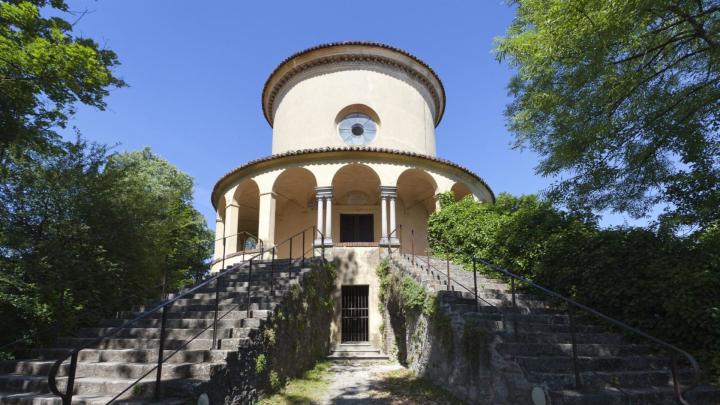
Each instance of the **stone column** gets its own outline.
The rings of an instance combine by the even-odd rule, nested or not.
[[[381,210],[381,234],[380,245],[385,245],[389,244],[388,234],[394,229],[393,224],[388,230],[388,202],[393,208],[395,203],[390,199],[396,197],[397,191],[397,187],[385,186],[380,186]],[[394,208],[392,210],[391,217],[394,223]]]
[[[325,242],[325,246],[332,246],[332,208],[333,186],[316,187],[316,193],[318,201],[318,222],[322,219],[321,206],[321,200],[325,202],[325,223],[323,227],[318,223],[318,229],[324,232]]]
[[[316,232],[314,236],[314,246],[322,246],[322,241],[321,234],[325,235],[324,234],[323,219],[323,198],[318,194],[316,195],[317,203],[317,219]]]
[[[391,233],[389,243],[392,245],[399,245],[399,234],[400,230],[397,229],[396,218],[396,194],[389,197],[389,216],[390,220],[389,231]]]
[[[226,239],[225,240],[225,256],[229,255],[238,251],[238,237],[239,205],[232,203],[226,207],[225,216],[225,226],[224,230]]]
[[[214,259],[222,259],[223,251],[224,223],[221,217],[217,214],[216,219],[215,235],[214,250]]]
[[[261,193],[259,198],[258,239],[263,241],[264,247],[267,249],[273,246],[275,242],[274,238],[276,209],[276,193],[272,192]]]

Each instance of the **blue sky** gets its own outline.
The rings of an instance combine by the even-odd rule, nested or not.
[[[551,182],[534,174],[537,157],[530,151],[513,150],[510,146],[512,138],[504,126],[503,110],[508,101],[506,88],[511,72],[508,67],[497,62],[492,52],[494,38],[503,34],[513,17],[513,10],[501,1],[303,1],[217,1],[199,2],[160,0],[145,1],[69,0],[72,11],[90,11],[76,26],[75,32],[95,39],[104,46],[117,52],[122,63],[116,72],[130,87],[112,91],[106,112],[82,107],[71,123],[89,140],[118,145],[117,151],[141,149],[146,146],[194,177],[196,184],[196,206],[214,227],[214,216],[209,197],[216,180],[223,174],[249,160],[271,154],[271,129],[261,114],[260,96],[265,80],[278,63],[294,52],[322,43],[352,40],[383,42],[406,50],[428,63],[442,78],[447,94],[447,109],[437,132],[438,156],[460,163],[482,176],[496,192],[537,193]],[[622,223],[622,217],[615,215],[604,220],[605,224]]]

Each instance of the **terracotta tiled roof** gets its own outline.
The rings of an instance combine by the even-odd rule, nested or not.
[[[439,163],[453,167],[461,170],[468,174],[480,182],[489,191],[494,202],[495,196],[493,191],[485,180],[467,168],[451,161],[444,159],[412,152],[398,150],[385,148],[380,148],[357,146],[348,146],[344,147],[331,147],[297,150],[289,151],[249,161],[225,174],[216,182],[211,195],[211,203],[215,206],[215,197],[221,183],[238,172],[254,165],[274,160],[292,156],[337,152],[365,152],[382,153],[417,158]]]
[[[263,112],[268,123],[272,126],[273,122],[270,111],[265,107],[269,107],[273,104],[275,95],[271,92],[277,91],[278,85],[273,89],[269,88],[271,80],[282,67],[296,58],[305,54],[322,49],[340,46],[348,46],[371,47],[381,48],[395,52],[410,58],[429,71],[439,84],[440,95],[435,95],[438,108],[435,125],[438,125],[444,113],[445,98],[445,90],[441,80],[435,71],[426,63],[412,54],[404,50],[388,45],[382,43],[361,41],[347,41],[345,42],[337,42],[322,44],[297,52],[288,57],[277,66],[268,77],[263,89],[261,97],[261,104]],[[367,58],[370,60],[379,60],[371,55],[359,54],[358,57]],[[264,102],[268,97],[268,105]],[[296,71],[301,70],[299,66]]]

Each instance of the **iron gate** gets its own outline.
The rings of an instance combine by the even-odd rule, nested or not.
[[[369,286],[365,285],[354,285],[352,286],[342,286],[342,318],[341,343],[352,342],[368,342],[368,298]]]

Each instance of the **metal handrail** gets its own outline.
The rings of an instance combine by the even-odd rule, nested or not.
[[[154,371],[157,371],[154,395],[157,400],[160,396],[160,387],[162,376],[162,364],[211,327],[209,326],[194,336],[188,339],[177,349],[168,356],[164,358],[164,348],[166,317],[167,308],[177,301],[190,295],[214,282],[216,287],[214,318],[212,325],[213,329],[213,340],[212,347],[216,347],[217,339],[217,322],[234,310],[240,307],[239,303],[218,318],[218,311],[220,284],[221,279],[240,270],[245,264],[249,263],[248,270],[247,309],[249,318],[251,315],[250,308],[252,271],[253,261],[264,256],[266,252],[263,245],[262,250],[248,260],[237,264],[227,269],[222,269],[215,275],[170,299],[164,301],[153,308],[130,320],[88,343],[79,346],[60,358],[51,366],[48,378],[48,384],[51,392],[60,397],[64,405],[71,405],[73,396],[74,384],[79,352],[85,349],[92,347],[105,340],[116,335],[121,331],[161,310],[160,333],[157,365],[152,368],[114,397],[107,403],[111,403]],[[61,393],[57,386],[56,378],[60,367],[70,357],[70,366],[65,393]],[[272,248],[273,254],[271,272],[273,272],[275,249],[291,240],[302,233],[303,237],[310,227],[295,234]],[[323,242],[323,259],[324,257],[324,235],[317,230]],[[317,231],[313,225],[313,234]],[[303,252],[303,265],[305,257],[305,252]]]
[[[388,232],[386,236],[387,240],[387,246],[388,254],[391,255],[392,253],[392,239],[393,235],[397,236],[398,242],[398,251],[400,251],[402,246],[402,241],[401,239],[402,235],[401,230],[402,232],[402,224],[398,224],[396,228]]]
[[[499,307],[491,303],[485,299],[478,296],[477,279],[476,267],[473,272],[474,280],[474,288],[472,289],[457,281],[458,280],[453,280],[454,283],[468,292],[473,293],[476,306],[476,311],[478,311],[478,300],[483,302],[489,306],[495,308],[502,317],[503,327],[505,330],[505,312]],[[430,258],[429,252],[425,251],[426,256],[424,256],[425,262],[428,268],[433,270],[443,275],[448,275],[445,273],[440,269],[431,263]],[[423,256],[414,256],[422,263]],[[450,288],[448,285],[448,291]]]
[[[577,345],[575,337],[573,307],[580,309],[625,330],[633,333],[649,340],[656,344],[680,354],[686,358],[693,370],[693,380],[684,390],[680,385],[677,374],[677,360],[675,356],[671,356],[671,362],[670,367],[673,380],[673,387],[676,398],[682,405],[689,405],[688,401],[684,398],[684,394],[698,386],[700,380],[701,372],[698,362],[690,353],[674,345],[646,333],[621,321],[604,314],[563,295],[503,268],[483,258],[461,252],[449,246],[445,241],[428,239],[429,241],[437,244],[448,251],[444,252],[446,256],[450,253],[471,258],[472,264],[481,263],[490,269],[509,277],[513,285],[512,291],[513,295],[512,299],[513,307],[516,308],[514,286],[514,280],[519,281],[549,296],[562,301],[568,304],[568,311],[575,379],[575,386],[579,389],[582,385],[577,358]]]

